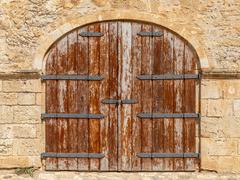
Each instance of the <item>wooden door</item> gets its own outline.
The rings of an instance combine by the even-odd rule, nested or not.
[[[196,53],[186,41],[163,27],[145,23],[125,21],[110,21],[91,24],[72,31],[58,41],[50,48],[46,61],[46,75],[42,76],[46,83],[46,113],[42,115],[46,125],[46,152],[41,154],[45,161],[46,170],[108,171],[191,171],[196,169],[198,157],[196,139],[196,121],[198,117],[196,106],[197,58]]]

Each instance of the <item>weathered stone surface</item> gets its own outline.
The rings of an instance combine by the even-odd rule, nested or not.
[[[40,163],[40,157],[38,156],[1,156],[0,159],[0,168],[10,168],[25,167],[34,166],[39,167]]]
[[[218,100],[214,100],[210,99],[208,102],[208,107],[207,116],[212,117],[221,117],[222,115],[222,113],[223,109],[219,107],[222,107],[223,103],[224,102],[220,99]]]
[[[18,93],[17,99],[17,103],[20,105],[31,105],[35,104],[35,93]]]
[[[0,93],[0,105],[13,105],[17,104],[17,94],[15,93]]]
[[[232,79],[234,80],[222,81],[224,82],[222,87],[224,91],[224,98],[233,98],[240,97],[240,80],[236,80]]]
[[[11,106],[0,106],[0,121],[1,125],[3,123],[12,123],[13,121],[13,107]]]
[[[6,92],[41,92],[41,81],[39,80],[14,80],[6,81],[8,80],[4,81],[3,82],[3,91]]]
[[[236,99],[238,100],[234,100],[233,104],[233,108],[234,114],[235,116],[240,117],[240,99]]]
[[[13,137],[16,138],[36,138],[37,136],[37,126],[36,124],[32,125],[24,124],[24,125],[22,124],[20,125],[13,125]]]
[[[13,142],[13,154],[16,155],[25,156],[23,155],[28,156],[39,156],[41,149],[41,144],[39,139],[14,139]]]
[[[204,81],[202,82],[201,97],[204,99],[217,99],[222,97],[222,93],[223,91],[221,85],[222,84],[218,81]]]
[[[39,106],[15,106],[13,112],[14,110],[13,114],[14,112],[14,117],[13,122],[18,123],[36,123],[40,122],[41,114],[41,107]]]
[[[0,156],[12,155],[13,149],[13,141],[8,139],[0,139]]]
[[[10,124],[0,124],[0,139],[9,139],[13,138],[13,126]]]

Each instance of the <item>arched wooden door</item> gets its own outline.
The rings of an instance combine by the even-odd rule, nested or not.
[[[187,171],[196,169],[199,155],[196,142],[196,128],[198,117],[196,105],[196,89],[198,77],[197,70],[197,55],[188,43],[177,35],[162,27],[146,23],[126,21],[109,21],[87,25],[72,31],[53,44],[48,53],[46,64],[46,74],[42,78],[46,84],[46,113],[41,115],[46,124],[46,152],[41,155],[45,160],[46,170],[110,171]]]

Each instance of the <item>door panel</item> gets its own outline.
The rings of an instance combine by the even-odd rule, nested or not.
[[[196,118],[186,117],[183,113],[196,113],[196,79],[187,79],[182,74],[196,74],[197,55],[188,43],[174,33],[162,27],[146,23],[126,21],[111,21],[91,24],[74,30],[59,40],[50,48],[46,62],[46,112],[44,116],[46,121],[46,153],[42,154],[46,161],[46,170],[110,171],[174,171],[195,170],[197,162],[195,131],[196,127]]]

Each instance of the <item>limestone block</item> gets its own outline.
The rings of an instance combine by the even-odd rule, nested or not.
[[[17,94],[15,93],[0,93],[0,105],[13,105],[17,104]]]
[[[202,117],[201,120],[201,137],[208,138],[227,137],[226,136],[225,128],[223,127],[222,120],[223,122],[222,118],[218,118]]]
[[[202,155],[201,153],[201,160],[200,158],[201,162],[201,168],[204,170],[217,170],[218,168],[218,163],[217,165],[218,161],[218,156],[212,156]]]
[[[16,125],[13,125],[13,137],[16,138],[36,138],[37,136],[37,126],[35,123],[34,125],[24,124],[18,125],[20,124]]]
[[[17,101],[19,105],[31,105],[35,104],[35,93],[18,93]]]
[[[46,104],[44,103],[44,99],[42,95],[42,93],[36,93],[36,105],[42,105]]]
[[[219,155],[218,160],[217,164],[218,166],[217,168],[218,172],[226,172],[239,173],[240,171],[240,165],[239,167],[240,161],[240,156],[220,156]]]
[[[98,6],[102,6],[107,5],[105,4],[109,1],[107,0],[92,0],[94,4],[96,4]]]
[[[12,123],[13,121],[13,107],[11,106],[0,106],[0,124],[3,123]]]
[[[3,81],[3,91],[6,92],[41,92],[41,81],[39,80],[9,80],[7,81]]]
[[[240,117],[240,99],[236,99],[238,100],[234,100],[233,103],[233,107],[234,115],[238,117]]]
[[[41,144],[39,139],[14,139],[13,142],[13,154],[15,155],[19,155],[24,156],[24,155],[28,156],[32,156],[36,155],[34,156],[40,155],[41,151]]]
[[[208,101],[208,109],[207,116],[210,117],[221,117],[222,115],[222,106],[223,104],[221,99],[216,100],[212,100],[212,99]]]
[[[36,167],[40,167],[41,165],[40,157],[39,155],[37,156],[0,156],[0,168],[10,168],[25,167],[29,167],[33,166]]]
[[[13,122],[18,123],[36,123],[40,122],[41,114],[41,107],[39,106],[15,106],[14,109],[14,117]]]
[[[208,100],[204,99],[203,99],[201,101],[201,115],[202,117],[207,116],[208,104]]]
[[[12,155],[13,151],[13,141],[9,139],[0,139],[0,156],[7,155]]]
[[[224,98],[240,98],[240,80],[228,80],[224,81],[224,87],[223,85],[224,91]]]
[[[233,108],[233,100],[231,99],[223,99],[222,102],[222,106],[220,107],[222,110],[222,115],[225,117],[233,116],[234,115]]]
[[[0,91],[2,91],[2,80],[0,80]]]
[[[203,156],[224,156],[237,155],[237,140],[233,138],[201,138],[201,152]]]
[[[222,128],[225,134],[225,137],[236,138],[240,138],[240,117],[230,116],[229,117],[225,117],[221,119],[223,120],[219,123],[219,126],[222,126]]]
[[[200,86],[202,87],[201,92],[201,97],[204,99],[217,99],[222,97],[222,91],[221,84],[217,81],[203,81],[202,85]]]
[[[9,139],[13,138],[13,126],[10,124],[0,124],[0,139]]]

